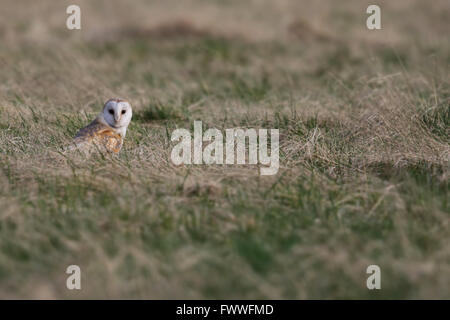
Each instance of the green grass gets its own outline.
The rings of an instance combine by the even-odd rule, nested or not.
[[[221,29],[193,27],[176,23],[176,28],[139,26],[130,31],[128,21],[122,23],[124,37],[118,31],[109,39],[110,30],[95,40],[62,39],[49,28],[49,37],[30,42],[22,30],[10,46],[0,47],[0,63],[5,60],[0,77],[0,250],[0,298],[232,298],[316,299],[449,298],[450,263],[449,194],[449,42],[428,42],[434,13],[410,17],[427,28],[418,33],[408,31],[409,15],[393,21],[394,43],[385,43],[372,32],[360,37],[359,13],[351,10],[349,25],[330,17],[329,25],[338,24],[349,34],[319,33],[308,38],[284,40],[282,36],[259,40],[246,30],[264,29],[269,36],[276,10],[267,10],[267,20],[253,26],[249,19],[242,34],[219,34]],[[280,132],[280,170],[274,177],[259,176],[256,166],[173,166],[170,161],[170,133],[177,128],[192,129],[194,120],[203,120],[203,128],[278,128]],[[117,95],[130,100],[134,114],[120,156],[95,154],[90,157],[60,153],[80,128],[89,123],[102,108],[102,102]],[[73,263],[82,267],[82,291],[70,291],[65,288],[66,268]],[[382,290],[372,292],[366,288],[366,268],[373,263],[382,267]],[[239,3],[224,3],[221,10],[241,10]],[[53,48],[45,41],[57,41],[61,45]],[[93,15],[102,11],[91,8]]]

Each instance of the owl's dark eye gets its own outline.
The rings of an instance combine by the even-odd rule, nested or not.
[[[109,109],[109,112],[112,116],[114,114],[114,110],[113,109]]]
[[[125,114],[126,112],[126,110],[122,110],[122,112],[120,113]]]

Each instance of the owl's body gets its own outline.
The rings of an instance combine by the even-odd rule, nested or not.
[[[74,139],[75,145],[79,147],[88,147],[88,145],[92,145],[92,147],[97,147],[106,149],[106,151],[114,153],[119,153],[123,144],[123,139],[121,135],[113,131],[111,127],[102,123],[99,119],[95,119],[91,124],[79,130]]]
[[[131,106],[125,100],[117,99],[111,99],[106,102],[102,112],[87,126],[78,131],[74,139],[74,146],[81,151],[90,151],[97,150],[110,152],[115,154],[119,153],[122,147],[127,128],[132,116]]]

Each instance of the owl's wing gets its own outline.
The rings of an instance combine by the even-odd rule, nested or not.
[[[79,130],[76,135],[74,139],[74,143],[77,145],[87,142],[91,142],[94,137],[99,131],[107,129],[107,127],[96,119],[87,126]]]
[[[104,147],[108,152],[118,153],[121,149],[123,142],[123,141],[122,137],[118,134],[109,129],[105,129],[99,131],[94,134],[94,137],[92,141],[95,145]]]
[[[121,136],[113,131],[107,126],[100,122],[96,118],[92,123],[85,127],[79,130],[74,139],[74,145],[69,149],[80,149],[88,151],[90,149],[94,149],[91,147],[104,148],[110,152],[118,153],[122,146],[123,140]]]

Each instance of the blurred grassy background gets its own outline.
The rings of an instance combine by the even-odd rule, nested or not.
[[[382,31],[369,31],[365,26],[369,1],[208,1],[204,0],[170,1],[20,1],[2,0],[0,18],[0,298],[273,298],[450,298],[449,166],[450,142],[449,32],[450,8],[449,1],[377,1],[382,10]],[[176,127],[189,128],[197,118],[208,128],[280,128],[280,172],[274,177],[261,177],[254,166],[208,166],[174,167],[170,162],[170,134]],[[135,114],[119,158],[96,156],[88,160],[57,153],[101,110],[104,101],[116,95],[130,100]],[[366,267],[372,263],[381,266],[383,290],[369,291],[366,287]],[[82,291],[68,291],[65,286],[67,265],[78,264],[82,272]],[[81,6],[82,31],[66,30],[66,7],[72,3]]]

